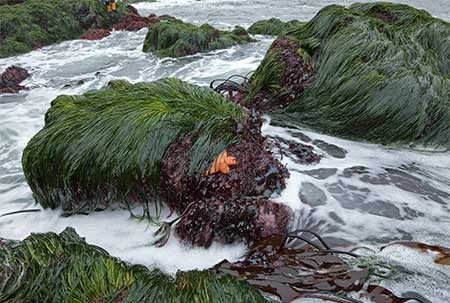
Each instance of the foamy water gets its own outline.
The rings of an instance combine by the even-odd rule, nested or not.
[[[322,159],[318,165],[300,165],[287,155],[283,144],[273,151],[288,168],[291,174],[287,188],[279,197],[273,197],[278,202],[287,204],[296,211],[292,228],[308,228],[318,232],[329,240],[349,245],[362,244],[377,249],[383,244],[396,240],[420,241],[435,245],[450,246],[450,152],[405,149],[344,140],[302,129],[290,129],[269,125],[269,116],[263,128],[264,134],[279,141],[301,143],[313,146]],[[80,94],[103,86],[112,79],[125,79],[132,82],[151,81],[166,77],[177,77],[195,84],[208,85],[211,80],[235,74],[244,74],[257,68],[272,40],[266,37],[258,37],[260,42],[178,59],[159,59],[140,50],[146,33],[145,29],[135,33],[117,32],[100,41],[70,41],[44,48],[25,55],[0,60],[0,71],[13,64],[29,69],[33,76],[23,83],[31,89],[15,95],[0,95],[0,213],[39,207],[34,202],[21,168],[21,154],[29,139],[42,128],[44,115],[53,99],[60,94]],[[209,267],[224,259],[236,260],[246,251],[243,244],[224,246],[215,244],[207,250],[185,248],[174,236],[163,249],[149,246],[157,227],[131,219],[127,211],[113,210],[84,216],[60,217],[60,211],[46,210],[38,213],[24,214],[0,218],[0,237],[21,239],[33,232],[61,231],[70,225],[88,241],[127,261],[160,268],[167,272]],[[349,4],[349,1],[272,1],[167,0],[154,3],[141,3],[136,5],[142,13],[170,14],[195,23],[207,22],[225,28],[238,24],[247,25],[262,18],[277,17],[286,20],[292,19],[309,20],[322,6],[333,3]],[[420,292],[433,302],[447,302],[450,297],[450,271],[448,267],[432,263],[429,255],[401,247],[393,247],[377,255],[412,270],[417,274],[388,285],[400,294],[410,291]],[[450,7],[443,1],[397,1],[428,9],[434,15],[450,20]]]

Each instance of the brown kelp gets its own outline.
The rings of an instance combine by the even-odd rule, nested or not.
[[[312,128],[335,135],[383,143],[411,143],[450,146],[450,123],[449,88],[450,24],[435,18],[423,10],[418,10],[406,5],[383,3],[353,4],[349,8],[334,5],[324,8],[307,24],[295,27],[280,35],[253,76],[247,103],[258,102],[261,97],[266,102],[280,103],[280,99],[292,104],[286,109],[272,114],[274,119]],[[299,48],[286,57],[282,49],[276,50],[280,43]],[[299,72],[290,76],[291,61],[302,63]]]
[[[300,230],[284,234],[274,235],[256,243],[250,249],[243,260],[232,263],[225,260],[213,267],[217,275],[230,275],[244,280],[262,291],[277,296],[283,303],[288,303],[301,298],[312,298],[321,299],[328,302],[349,303],[363,303],[358,298],[366,298],[371,302],[388,303],[423,302],[420,298],[403,298],[397,296],[385,288],[375,284],[373,278],[389,279],[396,274],[396,267],[379,260],[364,261],[365,258],[350,252],[333,249],[318,235],[307,230]]]
[[[169,18],[150,27],[144,42],[143,51],[150,52],[159,57],[180,57],[230,47],[234,45],[247,43],[257,41],[250,37],[244,28],[237,26],[231,31],[219,30],[208,24],[198,26],[173,18]]]

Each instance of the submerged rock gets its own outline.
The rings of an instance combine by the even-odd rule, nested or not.
[[[246,104],[261,103],[261,99],[267,104],[281,105],[290,104],[288,108],[272,114],[273,119],[308,127],[334,135],[383,143],[424,144],[450,146],[450,80],[448,76],[450,69],[450,24],[435,18],[423,10],[418,10],[406,5],[383,3],[358,4],[347,7],[334,5],[323,8],[308,24],[296,26],[284,33],[276,40],[252,78],[252,85]]]
[[[84,32],[90,29],[109,29],[114,24],[118,23],[129,11],[122,2],[117,2],[117,11],[112,14],[108,14],[102,4],[97,0],[82,0],[76,1],[66,0],[50,1],[28,0],[15,5],[6,5],[0,6],[0,58],[21,54],[43,46],[62,41],[80,38]]]
[[[174,18],[169,18],[150,27],[144,43],[143,52],[150,52],[159,57],[180,57],[230,47],[234,45],[255,42],[242,27],[237,27],[232,31],[225,31],[216,29],[207,23],[199,27],[192,24],[186,23]]]
[[[14,66],[9,66],[0,76],[0,93],[16,93],[21,90],[26,87],[21,86],[20,83],[31,76],[26,69],[20,67]]]
[[[327,197],[324,191],[319,188],[315,185],[309,182],[302,182],[299,194],[300,201],[311,206],[312,207],[317,207],[322,205],[326,205]]]
[[[262,35],[268,35],[277,36],[283,32],[300,25],[305,24],[297,20],[293,20],[286,22],[284,22],[279,19],[275,18],[270,18],[272,19],[258,21],[250,26],[248,29],[248,32],[253,35],[259,34]]]

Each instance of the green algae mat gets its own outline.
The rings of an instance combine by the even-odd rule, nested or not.
[[[236,130],[238,124],[244,121],[246,115],[243,109],[211,90],[186,83],[176,79],[167,79],[149,83],[140,83],[133,85],[125,81],[115,81],[103,89],[86,93],[80,96],[61,96],[55,99],[45,117],[45,127],[31,139],[24,151],[22,162],[25,176],[34,194],[34,198],[45,208],[61,207],[69,213],[90,212],[107,206],[110,201],[118,201],[127,206],[133,202],[145,205],[151,201],[158,200],[161,161],[171,145],[181,138],[190,136],[194,138],[187,156],[190,164],[189,175],[201,175],[209,166],[213,159],[229,146],[239,140]]]
[[[165,274],[158,270],[150,270],[140,265],[131,265],[111,256],[104,250],[96,246],[87,244],[72,228],[68,228],[60,234],[50,233],[32,235],[22,241],[0,240],[0,302],[8,303],[19,302],[70,302],[74,303],[97,302],[137,302],[160,303],[203,302],[220,303],[231,302],[254,303],[269,303],[258,290],[244,281],[240,281],[230,276],[217,277],[214,273],[206,271],[198,271],[180,272],[174,277]]]
[[[0,58],[6,57],[29,52],[35,48],[62,41],[80,38],[88,28],[108,28],[117,23],[129,12],[125,5],[119,2],[117,8],[117,12],[113,14],[108,14],[98,0],[79,0],[75,1],[67,0],[27,0],[22,3],[15,5],[4,5],[0,6]]]
[[[214,50],[227,48],[232,46],[257,41],[250,37],[244,28],[237,26],[233,31],[227,31],[219,30],[207,24],[201,26],[197,26],[189,23],[185,23],[180,20],[173,18],[169,18],[150,27],[144,42],[143,48],[144,52],[150,52],[160,58],[169,57],[180,57]]]
[[[272,114],[273,119],[348,138],[383,143],[419,144],[450,147],[450,24],[432,17],[429,13],[404,5],[384,3],[355,4],[347,8],[335,5],[324,8],[307,24],[298,26],[280,35],[253,76],[253,84],[247,102],[251,103],[255,96],[275,100],[293,98],[288,107]],[[308,71],[313,69],[313,75],[299,71],[297,65]]]

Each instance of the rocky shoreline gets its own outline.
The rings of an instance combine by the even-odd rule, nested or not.
[[[36,200],[44,208],[62,208],[66,216],[105,210],[115,203],[129,210],[132,216],[154,222],[160,220],[158,211],[164,206],[180,216],[172,222],[159,222],[157,245],[164,246],[172,232],[187,246],[207,248],[215,241],[225,245],[244,241],[250,250],[242,260],[233,263],[225,260],[205,272],[180,272],[174,279],[160,272],[130,265],[110,256],[100,248],[88,245],[71,228],[58,235],[52,233],[33,235],[21,242],[0,239],[1,280],[0,299],[10,302],[17,300],[48,300],[55,276],[61,279],[56,295],[62,301],[70,301],[73,295],[83,302],[180,302],[220,302],[224,297],[233,302],[271,302],[267,294],[273,295],[285,303],[300,298],[313,298],[341,303],[361,302],[353,296],[383,303],[427,302],[418,298],[400,297],[371,280],[379,268],[392,268],[385,264],[370,263],[362,256],[330,246],[318,235],[308,230],[291,231],[293,212],[287,205],[275,202],[274,197],[285,189],[289,171],[271,151],[275,144],[282,145],[296,163],[315,165],[322,160],[311,145],[262,136],[262,116],[267,114],[274,118],[273,124],[307,126],[334,135],[387,144],[427,144],[448,147],[450,140],[450,116],[448,78],[450,66],[440,59],[448,58],[449,40],[430,41],[429,37],[450,35],[450,25],[424,12],[405,5],[382,3],[354,4],[350,7],[330,6],[323,9],[308,23],[273,20],[253,26],[247,31],[239,26],[231,31],[220,31],[208,25],[196,26],[168,16],[140,16],[132,7],[124,8],[122,16],[105,27],[89,26],[81,38],[90,40],[103,39],[113,30],[134,31],[149,27],[143,50],[160,57],[180,57],[255,41],[248,33],[278,35],[253,76],[242,76],[242,83],[227,80],[213,90],[170,78],[148,83],[110,82],[107,87],[78,96],[60,96],[53,100],[45,118],[45,127],[30,140],[24,151],[22,161],[24,174]],[[16,92],[24,87],[19,84],[31,75],[20,67],[10,67],[0,77],[0,92]],[[304,183],[299,194],[302,202],[312,206],[323,204],[327,197],[319,194],[312,184]],[[324,141],[316,140],[312,143],[336,158],[345,158],[347,151]],[[449,249],[438,247],[444,262],[448,262]],[[43,276],[34,274],[42,266],[47,273]],[[415,55],[418,61],[410,64],[412,58],[401,54]],[[390,47],[375,48],[381,41]],[[104,280],[116,282],[104,286]],[[391,57],[393,50],[401,55]],[[313,241],[303,235],[313,235]],[[410,244],[421,249],[423,245]],[[16,274],[23,273],[24,280]]]

